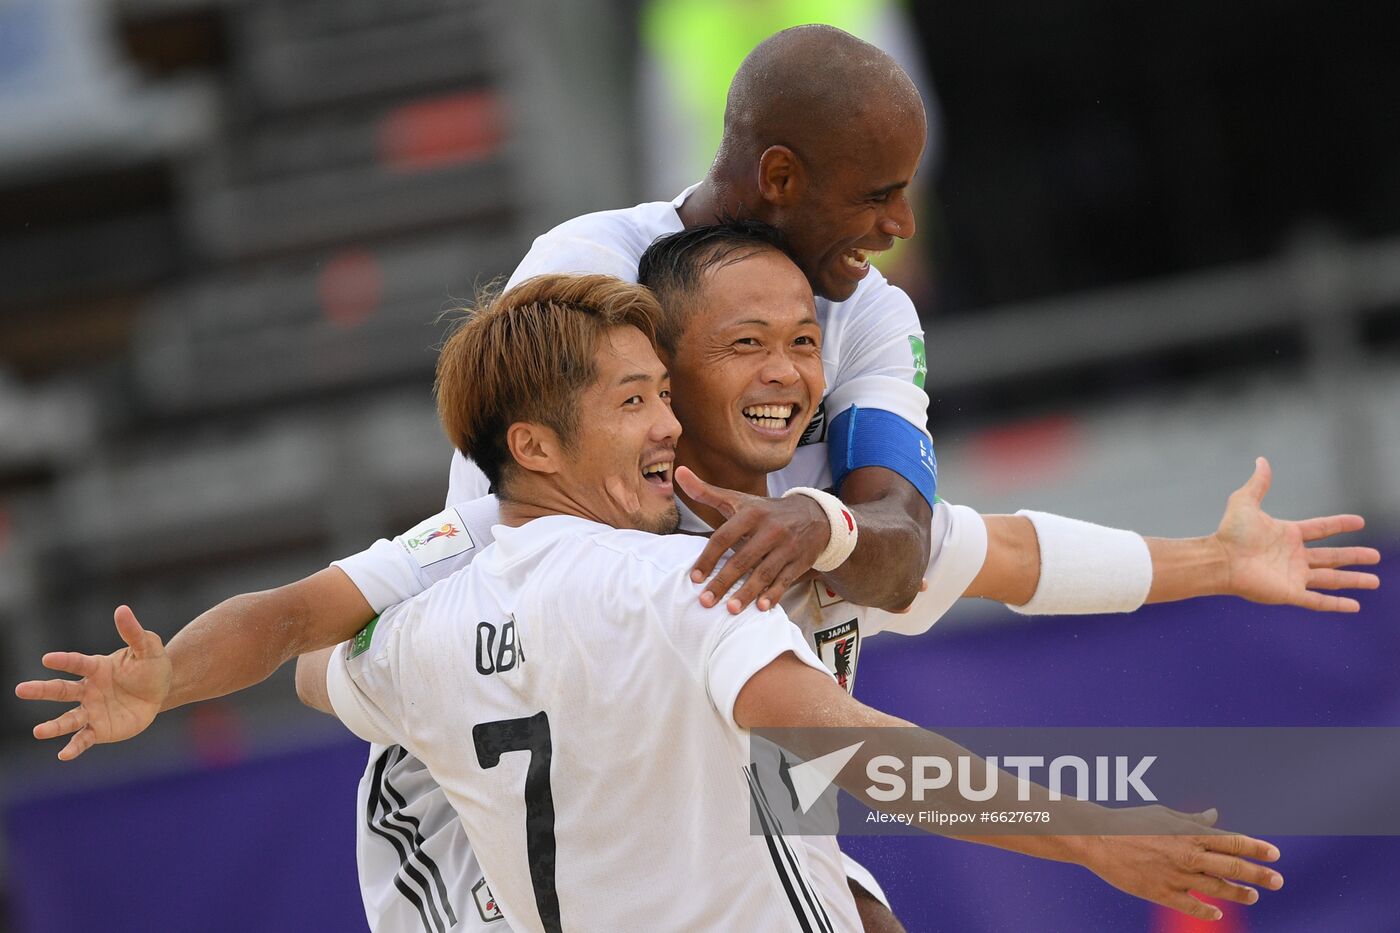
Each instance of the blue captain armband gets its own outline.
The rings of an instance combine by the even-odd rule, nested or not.
[[[932,444],[927,435],[905,419],[891,412],[873,408],[861,408],[853,405],[843,411],[832,421],[828,435],[829,461],[834,487],[838,495],[843,481],[851,471],[865,467],[876,466],[891,470],[909,481],[933,507],[936,500],[937,482],[937,463]]]

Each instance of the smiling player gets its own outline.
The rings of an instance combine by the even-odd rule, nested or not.
[[[624,516],[642,511],[655,492],[666,492],[672,460],[717,480],[711,469],[724,469],[723,479],[747,493],[782,492],[783,477],[802,467],[789,463],[812,400],[821,396],[820,333],[813,325],[811,295],[769,231],[741,225],[679,233],[653,246],[643,264],[644,277],[666,298],[659,339],[678,388],[697,402],[676,401],[677,413],[688,428],[673,454],[664,444],[647,447],[635,461],[605,433],[599,448],[615,461],[605,488]],[[410,929],[435,917],[465,926],[494,919],[484,881],[450,807],[420,762],[397,747],[376,748],[361,791],[360,860],[367,909],[377,929]],[[996,598],[1037,588],[1035,562],[1006,558],[997,528],[1026,521],[1012,516],[979,516],[965,508],[939,503],[935,515],[939,553],[931,568],[932,587],[914,613],[902,617],[859,610],[815,585],[791,591],[783,604],[813,649],[849,690],[853,686],[862,638],[892,624],[907,632],[927,627],[973,578],[972,590]],[[417,592],[489,543],[496,505],[488,501],[463,505],[376,549],[398,555],[398,578],[375,578],[377,562],[360,556],[339,562],[377,609]],[[1293,523],[1277,523],[1238,497],[1227,512],[1243,530],[1205,543],[1207,551],[1233,554],[1237,569],[1268,553],[1267,573],[1236,574],[1235,592],[1248,598],[1299,601],[1315,595],[1287,569],[1294,559],[1324,562],[1354,555],[1282,546]],[[256,605],[233,601],[220,609],[237,616],[235,627],[261,611],[280,621],[272,605],[288,606],[291,592],[318,609],[360,601],[359,615],[340,621],[342,627],[368,619],[372,610],[339,572],[331,569]],[[828,888],[850,876],[867,925],[873,912],[887,923],[894,920],[876,901],[880,888],[860,867],[842,859],[832,839],[813,841],[808,864]],[[1209,563],[1184,559],[1200,551],[1200,542],[1153,541],[1150,545],[1160,567],[1151,584],[1154,602],[1192,585],[1201,594]],[[771,408],[793,406],[790,431],[754,424]],[[307,694],[325,696],[325,660],[317,670],[298,671]],[[968,543],[983,526],[991,541],[986,560]],[[420,543],[446,526],[461,531],[425,547]],[[736,494],[691,484],[707,499]],[[687,527],[703,531],[705,523],[687,508]],[[764,475],[774,465],[792,467],[778,477]],[[733,448],[733,458],[715,458],[711,451]],[[695,509],[719,520],[712,510],[692,499]],[[809,464],[806,483],[822,483]],[[465,904],[468,890],[477,901],[478,912]],[[444,378],[454,378],[451,361],[444,361]],[[236,657],[220,660],[219,669],[239,663]],[[276,641],[274,636],[254,638],[259,645]],[[1349,582],[1365,585],[1358,573]]]

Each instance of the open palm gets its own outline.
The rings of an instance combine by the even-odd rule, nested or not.
[[[154,720],[171,688],[171,665],[159,635],[143,629],[129,608],[121,605],[115,612],[116,628],[127,646],[107,655],[87,655],[74,652],[50,652],[41,659],[45,668],[79,676],[79,680],[58,679],[22,682],[15,689],[20,699],[71,702],[77,704],[61,715],[34,726],[34,738],[45,739],[73,735],[57,757],[70,761],[95,744],[123,741],[140,733]]]
[[[1364,520],[1359,515],[1337,515],[1294,521],[1276,519],[1262,511],[1262,502],[1271,485],[1272,473],[1267,459],[1259,457],[1252,477],[1228,498],[1227,509],[1214,536],[1226,552],[1229,570],[1228,592],[1259,603],[1295,605],[1317,611],[1356,612],[1360,607],[1355,599],[1324,594],[1317,590],[1376,589],[1380,582],[1375,574],[1339,569],[1348,566],[1377,564],[1380,552],[1368,547],[1308,547],[1309,543],[1343,533],[1357,531],[1364,527]]]

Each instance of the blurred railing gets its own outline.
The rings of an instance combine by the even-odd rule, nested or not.
[[[618,142],[629,137],[630,32],[617,27],[606,0],[555,5],[544,0],[406,0],[390,3],[325,0],[24,0],[0,14],[28,29],[36,50],[67,28],[53,11],[78,17],[78,51],[43,72],[45,92],[98,101],[96,127],[132,123],[131,146],[84,145],[81,177],[52,133],[35,129],[49,161],[0,150],[0,184],[14,187],[0,212],[15,222],[0,239],[0,324],[35,349],[23,363],[62,374],[25,382],[0,379],[0,672],[10,678],[35,674],[39,646],[106,646],[113,601],[133,601],[160,630],[171,631],[192,613],[236,591],[284,582],[415,518],[442,501],[449,450],[434,422],[429,388],[443,310],[470,302],[477,286],[511,271],[533,236],[575,213],[629,202],[631,170]],[[213,50],[196,71],[141,73],[118,55],[113,20],[192,30]],[[44,100],[22,83],[51,63],[30,63],[21,42],[0,65],[0,102],[42,117]],[[120,348],[89,367],[67,362],[69,345],[85,349],[99,322]],[[124,116],[139,101],[164,102],[154,130]],[[16,703],[0,705],[0,727],[17,725]]]
[[[441,309],[469,300],[476,283],[510,271],[534,235],[575,212],[629,203],[629,161],[615,154],[626,127],[626,44],[588,4],[430,0],[390,4],[250,0],[213,4],[231,19],[229,65],[219,84],[219,124],[203,149],[178,161],[174,227],[182,232],[178,273],[143,297],[130,353],[95,371],[34,386],[0,385],[0,623],[16,674],[33,673],[34,645],[109,645],[111,606],[129,600],[165,632],[230,593],[286,581],[412,522],[442,501],[449,449],[437,428],[428,390]],[[1390,345],[1364,336],[1400,308],[1400,241],[1349,244],[1313,234],[1270,261],[929,323],[927,380],[945,495],[989,511],[1024,504],[1162,532],[1198,530],[1259,452],[1276,456],[1281,511],[1343,509],[1400,519],[1400,366]],[[939,398],[992,388],[1007,396],[1104,364],[1141,362],[1200,345],[1218,348],[1219,367],[1133,398],[1066,396],[1021,423],[1025,410],[986,408],[976,423],[942,424]],[[1230,369],[1231,347],[1284,333],[1303,348],[1302,363],[1253,370],[1244,386]],[[124,9],[179,7],[177,0],[129,0]]]
[[[1013,387],[1028,380],[1042,385],[1092,367],[1146,365],[1187,348],[1205,351],[1215,364],[1174,385],[1169,379],[1137,410],[1162,412],[1165,397],[1180,397],[1172,411],[1187,412],[1205,435],[1234,422],[1232,410],[1251,409],[1254,424],[1275,424],[1279,435],[1255,444],[1290,451],[1294,461],[1326,461],[1325,488],[1337,492],[1327,500],[1337,508],[1400,522],[1400,384],[1400,341],[1366,337],[1369,332],[1400,332],[1400,239],[1348,244],[1318,229],[1300,234],[1290,248],[1272,260],[1136,286],[988,310],[929,327],[927,388],[932,396],[990,386]],[[1301,355],[1272,365],[1234,365],[1251,343],[1300,347]],[[1062,407],[1084,414],[1124,409],[1110,398],[1083,398]],[[1234,384],[1232,399],[1213,398],[1209,387]],[[1122,443],[1133,433],[1130,416],[1117,432]],[[1255,395],[1237,388],[1242,381],[1255,385]],[[939,446],[943,452],[957,452],[957,443]],[[1151,489],[1156,477],[1137,477]],[[972,488],[985,492],[974,476]]]

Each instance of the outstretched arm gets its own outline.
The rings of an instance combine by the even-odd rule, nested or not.
[[[232,597],[196,618],[172,638],[168,648],[173,671],[172,688],[161,710],[229,694],[262,681],[290,658],[350,639],[374,617],[373,609],[349,577],[337,567],[331,567],[291,584],[271,590]]]
[[[158,713],[184,704],[222,696],[261,682],[291,657],[352,638],[374,615],[369,604],[344,572],[332,567],[281,588],[234,597],[198,616],[164,647],[158,635],[143,628],[127,606],[116,611],[116,627],[126,646],[109,655],[85,655],[72,652],[47,653],[41,661],[49,669],[79,676],[81,680],[28,681],[17,686],[16,693],[21,699],[69,702],[78,704],[61,715],[34,727],[36,739],[74,735],[58,757],[72,760],[92,745],[126,740],[142,732]]]
[[[1269,462],[1261,456],[1250,479],[1229,497],[1222,520],[1214,534],[1197,538],[1144,538],[1151,561],[1151,584],[1145,602],[1167,602],[1208,595],[1234,595],[1257,603],[1295,605],[1317,611],[1358,612],[1356,599],[1325,594],[1318,590],[1376,589],[1380,583],[1375,574],[1341,568],[1379,563],[1379,551],[1365,547],[1311,547],[1307,545],[1335,535],[1363,529],[1365,520],[1355,515],[1337,515],[1294,521],[1276,519],[1261,509],[1273,477]],[[1036,530],[1029,519],[1019,515],[985,515],[988,534],[988,554],[982,569],[965,593],[1021,607],[1034,597],[1040,582],[1042,560]]]
[[[1054,824],[1067,827],[1052,835],[957,835],[961,840],[991,845],[1030,856],[1082,865],[1119,890],[1204,920],[1220,919],[1220,910],[1191,896],[1193,891],[1247,905],[1258,901],[1259,891],[1251,885],[1277,890],[1283,883],[1282,875],[1256,862],[1278,860],[1278,848],[1261,840],[1213,829],[1215,813],[1184,814],[1158,806],[1111,809],[1071,798],[1056,800],[1038,785],[1026,784],[1032,808],[1053,811]],[[806,761],[831,751],[826,745],[861,739],[835,783],[873,808],[910,814],[910,826],[936,831],[916,817],[933,806],[948,812],[1025,808],[1019,779],[1003,771],[994,796],[974,805],[948,787],[915,800],[872,796],[871,764],[888,753],[901,762],[916,754],[955,761],[967,755],[973,773],[982,774],[986,762],[950,740],[862,705],[824,673],[814,670],[789,651],[753,675],[741,689],[733,709],[734,721],[743,728],[804,730],[787,735],[795,742],[809,740],[820,747],[801,751]]]

